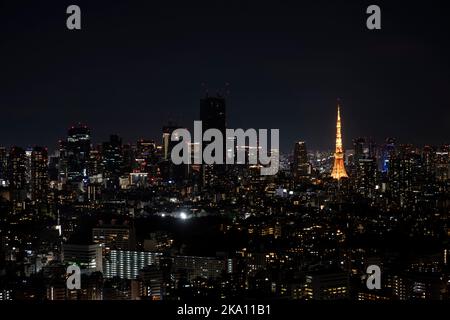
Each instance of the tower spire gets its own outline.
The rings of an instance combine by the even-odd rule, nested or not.
[[[348,177],[345,167],[344,162],[344,152],[342,143],[341,124],[340,105],[338,101],[337,108],[337,113],[336,136],[336,143],[335,156],[334,163],[331,175],[334,179],[340,180],[341,178]]]

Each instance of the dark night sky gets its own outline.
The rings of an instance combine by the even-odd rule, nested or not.
[[[212,94],[229,82],[228,113],[228,126],[232,128],[280,128],[282,151],[290,150],[295,140],[306,140],[310,149],[334,147],[335,101],[340,96],[343,106],[344,144],[349,149],[354,136],[372,136],[381,143],[386,136],[395,136],[402,142],[439,144],[450,141],[450,79],[449,12],[442,1],[299,1],[292,2],[270,1],[183,1],[181,5],[171,1],[32,1],[0,0],[0,145],[47,145],[53,149],[71,124],[80,121],[87,123],[92,129],[95,142],[102,142],[111,133],[118,133],[127,143],[141,137],[159,139],[162,125],[171,118],[188,127],[199,114],[199,100],[204,94],[203,82]],[[365,28],[366,9],[369,4],[379,4],[382,10],[382,31],[370,31]],[[66,7],[71,4],[79,4],[82,11],[82,31],[66,30]]]

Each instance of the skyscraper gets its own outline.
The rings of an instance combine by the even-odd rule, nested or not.
[[[372,157],[363,157],[358,159],[356,166],[355,188],[358,193],[364,197],[373,198],[375,195],[377,176],[377,166],[376,159]]]
[[[33,201],[38,202],[44,202],[47,195],[48,189],[48,153],[46,148],[40,147],[34,147],[32,151],[31,158],[31,197]]]
[[[376,152],[374,144],[370,138],[362,137],[353,139],[354,152],[353,156],[353,160],[350,164],[350,176],[353,178],[352,183],[357,193],[365,197],[371,198],[375,196],[375,189],[378,176],[377,165],[377,159],[375,156]]]
[[[26,159],[25,152],[22,148],[18,147],[12,147],[9,154],[8,171],[9,175],[10,197],[13,208],[13,212],[16,212],[21,207],[21,203],[26,199],[27,194],[26,171]]]
[[[225,98],[218,96],[216,97],[208,97],[201,99],[200,104],[200,120],[202,121],[203,131],[214,128],[219,130],[225,137],[226,123],[226,105]]]
[[[157,162],[156,151],[157,153],[156,147],[156,143],[152,140],[141,139],[137,141],[137,145],[136,160],[139,165],[139,169],[141,172],[145,172],[150,174],[153,173],[153,169]]]
[[[448,145],[442,145],[436,153],[436,179],[441,182],[444,182],[450,179],[450,146]]]
[[[61,141],[60,152],[61,156],[60,175],[61,176],[71,182],[80,182],[87,174],[87,168],[91,143],[91,135],[90,130],[86,125],[79,124],[71,127],[68,131],[67,141]]]
[[[299,141],[295,143],[294,152],[294,156],[292,169],[292,173],[295,180],[298,180],[306,177],[311,174],[311,170],[310,165],[308,161],[306,145],[304,141]]]
[[[202,127],[203,133],[209,129],[218,129],[224,138],[226,135],[226,103],[225,98],[218,96],[216,97],[207,97],[200,100],[200,119],[202,122]],[[203,185],[213,185],[220,179],[219,177],[224,174],[225,169],[224,166],[218,165],[202,165]],[[224,142],[223,157],[223,163],[225,163],[226,148]],[[204,142],[203,142],[203,150],[209,144]]]
[[[425,195],[424,190],[425,167],[421,155],[417,153],[413,146],[409,145],[399,145],[398,153],[390,159],[389,166],[388,177],[389,187],[393,201],[403,208],[414,208],[418,203],[418,199]]]
[[[102,154],[99,150],[95,149],[90,151],[89,159],[88,164],[88,175],[91,177],[101,174],[103,171],[103,161]]]
[[[367,156],[368,151],[366,149],[366,139],[362,137],[358,137],[358,138],[353,139],[354,153],[354,161],[357,163],[359,159],[366,158]]]
[[[31,198],[31,193],[30,195],[31,187],[31,171],[32,153],[32,149],[33,148],[29,147],[25,149],[25,173],[27,189],[27,198]]]
[[[136,147],[130,144],[123,144],[122,147],[122,156],[123,168],[123,172],[128,173],[132,172],[134,168],[134,166],[136,162]]]
[[[385,144],[384,144],[382,149],[381,164],[381,171],[384,173],[388,172],[389,168],[390,159],[395,155],[396,147],[396,142],[394,138],[386,138]]]
[[[114,180],[118,178],[121,173],[123,163],[122,162],[122,142],[121,138],[117,135],[111,135],[109,141],[103,143],[102,148],[103,155],[102,156],[103,162],[103,166],[104,174],[105,178]]]
[[[335,179],[339,180],[342,178],[349,178],[345,168],[344,161],[344,152],[342,143],[341,126],[340,107],[338,103],[337,110],[337,114],[336,137],[336,147],[335,154],[334,163],[331,175]]]

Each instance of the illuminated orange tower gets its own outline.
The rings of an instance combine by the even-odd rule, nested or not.
[[[334,179],[340,180],[342,178],[348,178],[348,175],[345,168],[344,161],[344,152],[342,144],[341,126],[340,107],[338,103],[337,110],[337,114],[336,137],[336,146],[334,163],[331,175]]]

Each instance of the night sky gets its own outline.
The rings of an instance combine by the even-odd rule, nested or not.
[[[52,150],[71,124],[81,121],[91,127],[95,143],[106,140],[109,134],[116,133],[123,137],[125,142],[133,142],[140,137],[160,139],[162,127],[170,118],[188,127],[199,117],[199,101],[205,94],[206,87],[212,96],[228,82],[227,115],[229,128],[279,128],[282,151],[290,151],[295,140],[305,140],[309,149],[333,149],[337,98],[342,100],[344,147],[351,148],[351,139],[357,136],[371,136],[381,143],[385,137],[396,137],[401,142],[439,144],[450,141],[450,12],[443,1],[291,1],[185,1],[178,3],[171,1],[32,1],[0,0],[0,145],[48,145]],[[82,12],[82,31],[71,31],[66,28],[66,7],[71,4],[80,5]],[[382,30],[370,31],[366,28],[366,9],[369,4],[379,4],[382,11]]]

